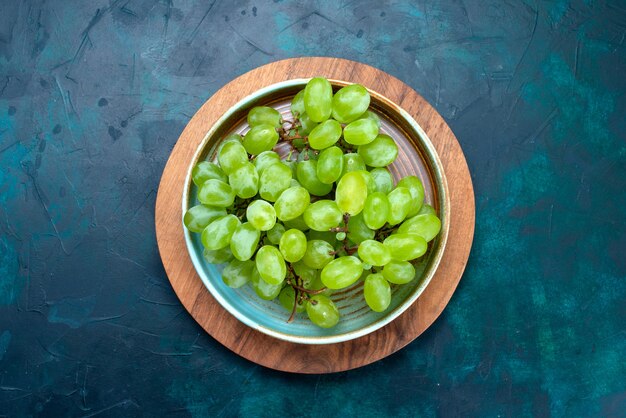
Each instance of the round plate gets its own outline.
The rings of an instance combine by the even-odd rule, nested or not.
[[[236,353],[259,364],[279,370],[307,373],[325,373],[350,369],[370,363],[397,351],[422,333],[439,315],[449,300],[460,279],[470,251],[474,228],[474,199],[471,180],[463,154],[454,136],[439,114],[412,89],[388,74],[369,66],[346,60],[327,58],[299,58],[280,61],[256,69],[230,82],[209,99],[187,125],[173,150],[163,173],[156,203],[156,222],[157,238],[163,263],[173,287],[184,306],[205,330],[217,340]],[[186,177],[189,165],[206,135],[221,117],[238,102],[262,88],[286,80],[314,77],[319,76],[361,84],[396,103],[417,121],[431,140],[439,155],[448,181],[450,205],[449,212],[449,234],[439,267],[419,299],[394,321],[372,333],[346,342],[321,345],[306,345],[277,340],[245,325],[230,314],[214,299],[198,277],[190,258],[185,250],[185,237],[181,223],[182,211],[180,197],[186,185]]]
[[[374,91],[370,91],[370,109],[380,117],[382,133],[390,135],[398,145],[398,157],[389,168],[397,181],[407,175],[417,175],[424,184],[425,200],[437,210],[442,223],[441,233],[430,244],[427,252],[416,266],[416,280],[404,285],[392,285],[392,301],[386,312],[377,313],[368,308],[363,296],[363,281],[358,281],[350,287],[334,292],[331,298],[339,309],[341,320],[335,327],[324,329],[316,326],[308,320],[305,313],[297,314],[293,322],[287,323],[290,313],[284,310],[278,300],[266,301],[257,296],[250,285],[235,289],[229,287],[220,279],[223,267],[209,263],[203,258],[203,246],[198,233],[193,233],[185,229],[185,239],[193,263],[201,279],[212,295],[224,308],[248,326],[271,336],[291,342],[305,344],[331,344],[360,337],[376,330],[390,322],[407,309],[422,293],[434,275],[444,250],[449,226],[447,185],[441,162],[432,144],[422,129],[413,118],[392,102]],[[250,129],[245,117],[253,106],[271,106],[279,110],[285,119],[290,120],[292,116],[289,109],[292,98],[305,87],[308,79],[289,80],[265,87],[242,100],[231,108],[208,132],[189,164],[186,186],[182,195],[182,213],[200,203],[197,198],[198,187],[191,181],[191,169],[201,160],[217,161],[217,152],[223,139],[232,133],[244,134]],[[335,92],[350,82],[330,80]],[[287,157],[288,149],[280,145],[275,148]]]

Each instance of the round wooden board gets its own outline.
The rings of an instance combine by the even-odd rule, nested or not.
[[[251,361],[273,369],[298,373],[329,373],[353,369],[381,359],[397,351],[415,339],[431,325],[447,305],[461,277],[468,259],[474,232],[475,212],[473,187],[465,158],[457,140],[447,124],[434,108],[406,84],[384,72],[367,65],[343,59],[314,57],[282,60],[260,67],[245,74],[230,82],[213,95],[192,118],[182,133],[172,152],[162,175],[156,203],[156,232],[160,254],[169,279],[177,295],[189,313],[211,336],[234,352]],[[209,129],[226,111],[243,98],[261,88],[284,80],[322,76],[361,84],[385,96],[403,108],[420,124],[436,148],[444,167],[450,194],[450,232],[443,258],[434,277],[424,292],[410,308],[393,322],[371,334],[348,342],[326,345],[301,345],[278,340],[247,327],[218,304],[205,287],[195,271],[186,249],[182,224],[182,195],[187,170],[197,148]]]

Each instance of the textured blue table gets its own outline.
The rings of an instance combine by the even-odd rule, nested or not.
[[[184,416],[314,415],[417,416],[626,416],[626,392],[626,2],[548,2],[378,2],[199,1],[143,0],[70,2],[6,0],[0,6],[0,415],[95,416],[179,415]],[[361,61],[387,71],[415,88],[443,114],[461,142],[472,172],[477,202],[476,236],[467,271],[447,309],[433,327],[402,351],[363,369],[327,376],[299,376],[270,371],[237,357],[206,335],[176,300],[160,262],[154,235],[154,202],[160,174],[177,137],[197,108],[223,84],[256,66],[283,58],[304,55],[331,55]]]

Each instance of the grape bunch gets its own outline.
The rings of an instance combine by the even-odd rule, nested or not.
[[[234,289],[249,284],[261,299],[278,301],[291,315],[288,322],[303,311],[313,323],[325,329],[338,324],[340,313],[330,297],[333,291],[349,287],[362,278],[364,300],[373,311],[384,312],[391,303],[391,286],[409,283],[416,277],[415,261],[426,253],[428,244],[440,231],[441,223],[433,208],[424,202],[424,188],[418,176],[406,176],[395,184],[388,167],[398,156],[398,147],[391,137],[379,132],[380,122],[378,116],[369,110],[370,94],[361,84],[346,85],[334,94],[330,82],[319,76],[310,80],[291,102],[292,120],[285,120],[277,110],[266,106],[253,107],[246,117],[250,129],[243,137],[237,134],[227,136],[219,149],[216,162],[201,161],[192,170],[192,178],[198,189],[197,197],[199,204],[190,208],[184,215],[184,224],[190,232],[201,233],[205,259],[210,263],[226,263],[222,273],[223,282]],[[281,155],[274,150],[289,149]]]

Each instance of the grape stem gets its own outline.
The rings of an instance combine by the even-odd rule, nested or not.
[[[290,317],[288,318],[287,323],[291,323],[294,320],[297,308],[299,297],[299,292],[298,290],[294,288],[294,302]]]
[[[327,290],[327,288],[325,287],[316,290],[308,289],[307,289],[296,284],[295,284],[288,282],[294,289],[307,294],[311,295],[315,295],[320,294]]]

